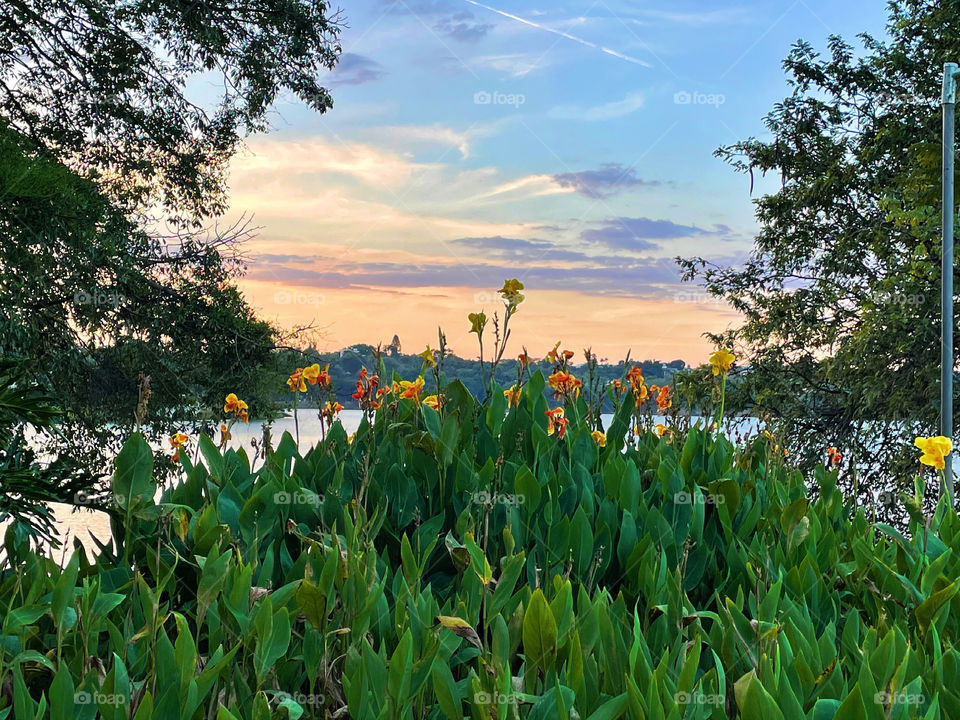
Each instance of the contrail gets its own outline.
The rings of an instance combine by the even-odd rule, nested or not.
[[[653,66],[650,63],[640,60],[573,35],[566,32],[542,25],[499,9],[486,5],[475,0],[465,0],[466,2],[529,26],[549,32],[589,47],[597,49],[605,53],[638,65],[650,68]]]

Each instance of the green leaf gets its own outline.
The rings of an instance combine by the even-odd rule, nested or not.
[[[532,595],[523,617],[522,634],[524,653],[527,662],[534,668],[541,668],[545,672],[552,667],[555,659],[558,630],[554,616],[541,589],[537,588]]]
[[[127,439],[116,459],[113,481],[113,492],[119,506],[123,509],[133,509],[143,504],[151,504],[156,490],[153,480],[153,455],[149,445],[140,433],[134,433]]]

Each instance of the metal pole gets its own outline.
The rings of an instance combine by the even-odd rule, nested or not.
[[[958,64],[945,62],[942,89],[943,130],[942,147],[943,152],[942,169],[942,273],[941,362],[941,435],[953,439],[953,383],[954,361],[953,334],[953,284],[954,262],[954,151],[956,84]],[[944,478],[950,505],[954,508],[954,478],[952,468],[952,453],[945,458]]]

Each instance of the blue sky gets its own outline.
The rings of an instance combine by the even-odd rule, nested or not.
[[[808,0],[757,2],[483,2],[467,0],[366,0],[343,6],[342,64],[329,78],[335,108],[321,117],[287,100],[276,105],[271,135],[255,138],[232,172],[233,211],[253,213],[261,230],[245,289],[265,314],[287,324],[317,319],[330,346],[388,339],[396,330],[412,349],[434,339],[440,322],[460,355],[473,352],[459,319],[478,305],[496,307],[493,291],[507,275],[526,282],[529,302],[516,327],[532,345],[593,345],[613,357],[632,347],[634,356],[697,359],[707,348],[701,335],[738,321],[729,309],[704,299],[694,287],[680,285],[671,257],[698,255],[735,263],[748,251],[755,228],[748,180],[712,156],[716,147],[752,136],[765,137],[763,118],[789,91],[781,64],[792,43],[803,37],[822,50],[829,35],[883,34],[887,11],[883,2]],[[758,180],[753,193],[774,188],[777,179]]]

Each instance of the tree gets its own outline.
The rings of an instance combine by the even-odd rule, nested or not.
[[[688,279],[696,278],[746,316],[742,327],[713,340],[738,346],[749,367],[731,401],[777,423],[792,451],[810,464],[823,459],[828,444],[844,451],[850,492],[864,496],[907,480],[916,473],[913,434],[938,434],[939,298],[940,86],[943,61],[960,58],[960,4],[954,1],[896,0],[890,3],[888,37],[882,41],[861,34],[862,53],[838,37],[829,38],[829,54],[823,58],[805,41],[795,45],[784,64],[792,91],[765,119],[771,140],[748,139],[716,153],[742,172],[779,174],[781,188],[754,201],[760,228],[751,257],[740,267],[718,267],[698,258],[681,260]]]
[[[61,449],[96,475],[109,471],[108,459],[132,424],[142,376],[150,378],[149,426],[156,438],[187,420],[212,419],[226,392],[240,392],[254,412],[265,412],[281,377],[273,368],[279,331],[256,317],[233,282],[246,269],[240,243],[253,231],[245,224],[223,228],[215,222],[226,206],[225,169],[246,135],[266,129],[269,106],[285,91],[321,113],[332,106],[320,74],[336,65],[340,24],[321,0],[246,0],[242,2],[149,0],[9,0],[0,16],[0,353],[20,360],[63,410]],[[221,78],[222,96],[202,98],[187,92],[193,81]]]
[[[282,91],[287,91],[320,113],[332,107],[331,97],[320,83],[320,72],[334,68],[339,52],[339,24],[324,0],[209,0],[187,3],[169,0],[8,0],[0,17],[0,114],[8,124],[85,176],[92,172],[110,197],[140,211],[159,203],[171,217],[191,223],[225,209],[224,171],[245,133],[265,130],[268,109]],[[223,81],[221,98],[194,98],[187,91],[189,81],[201,75]]]

